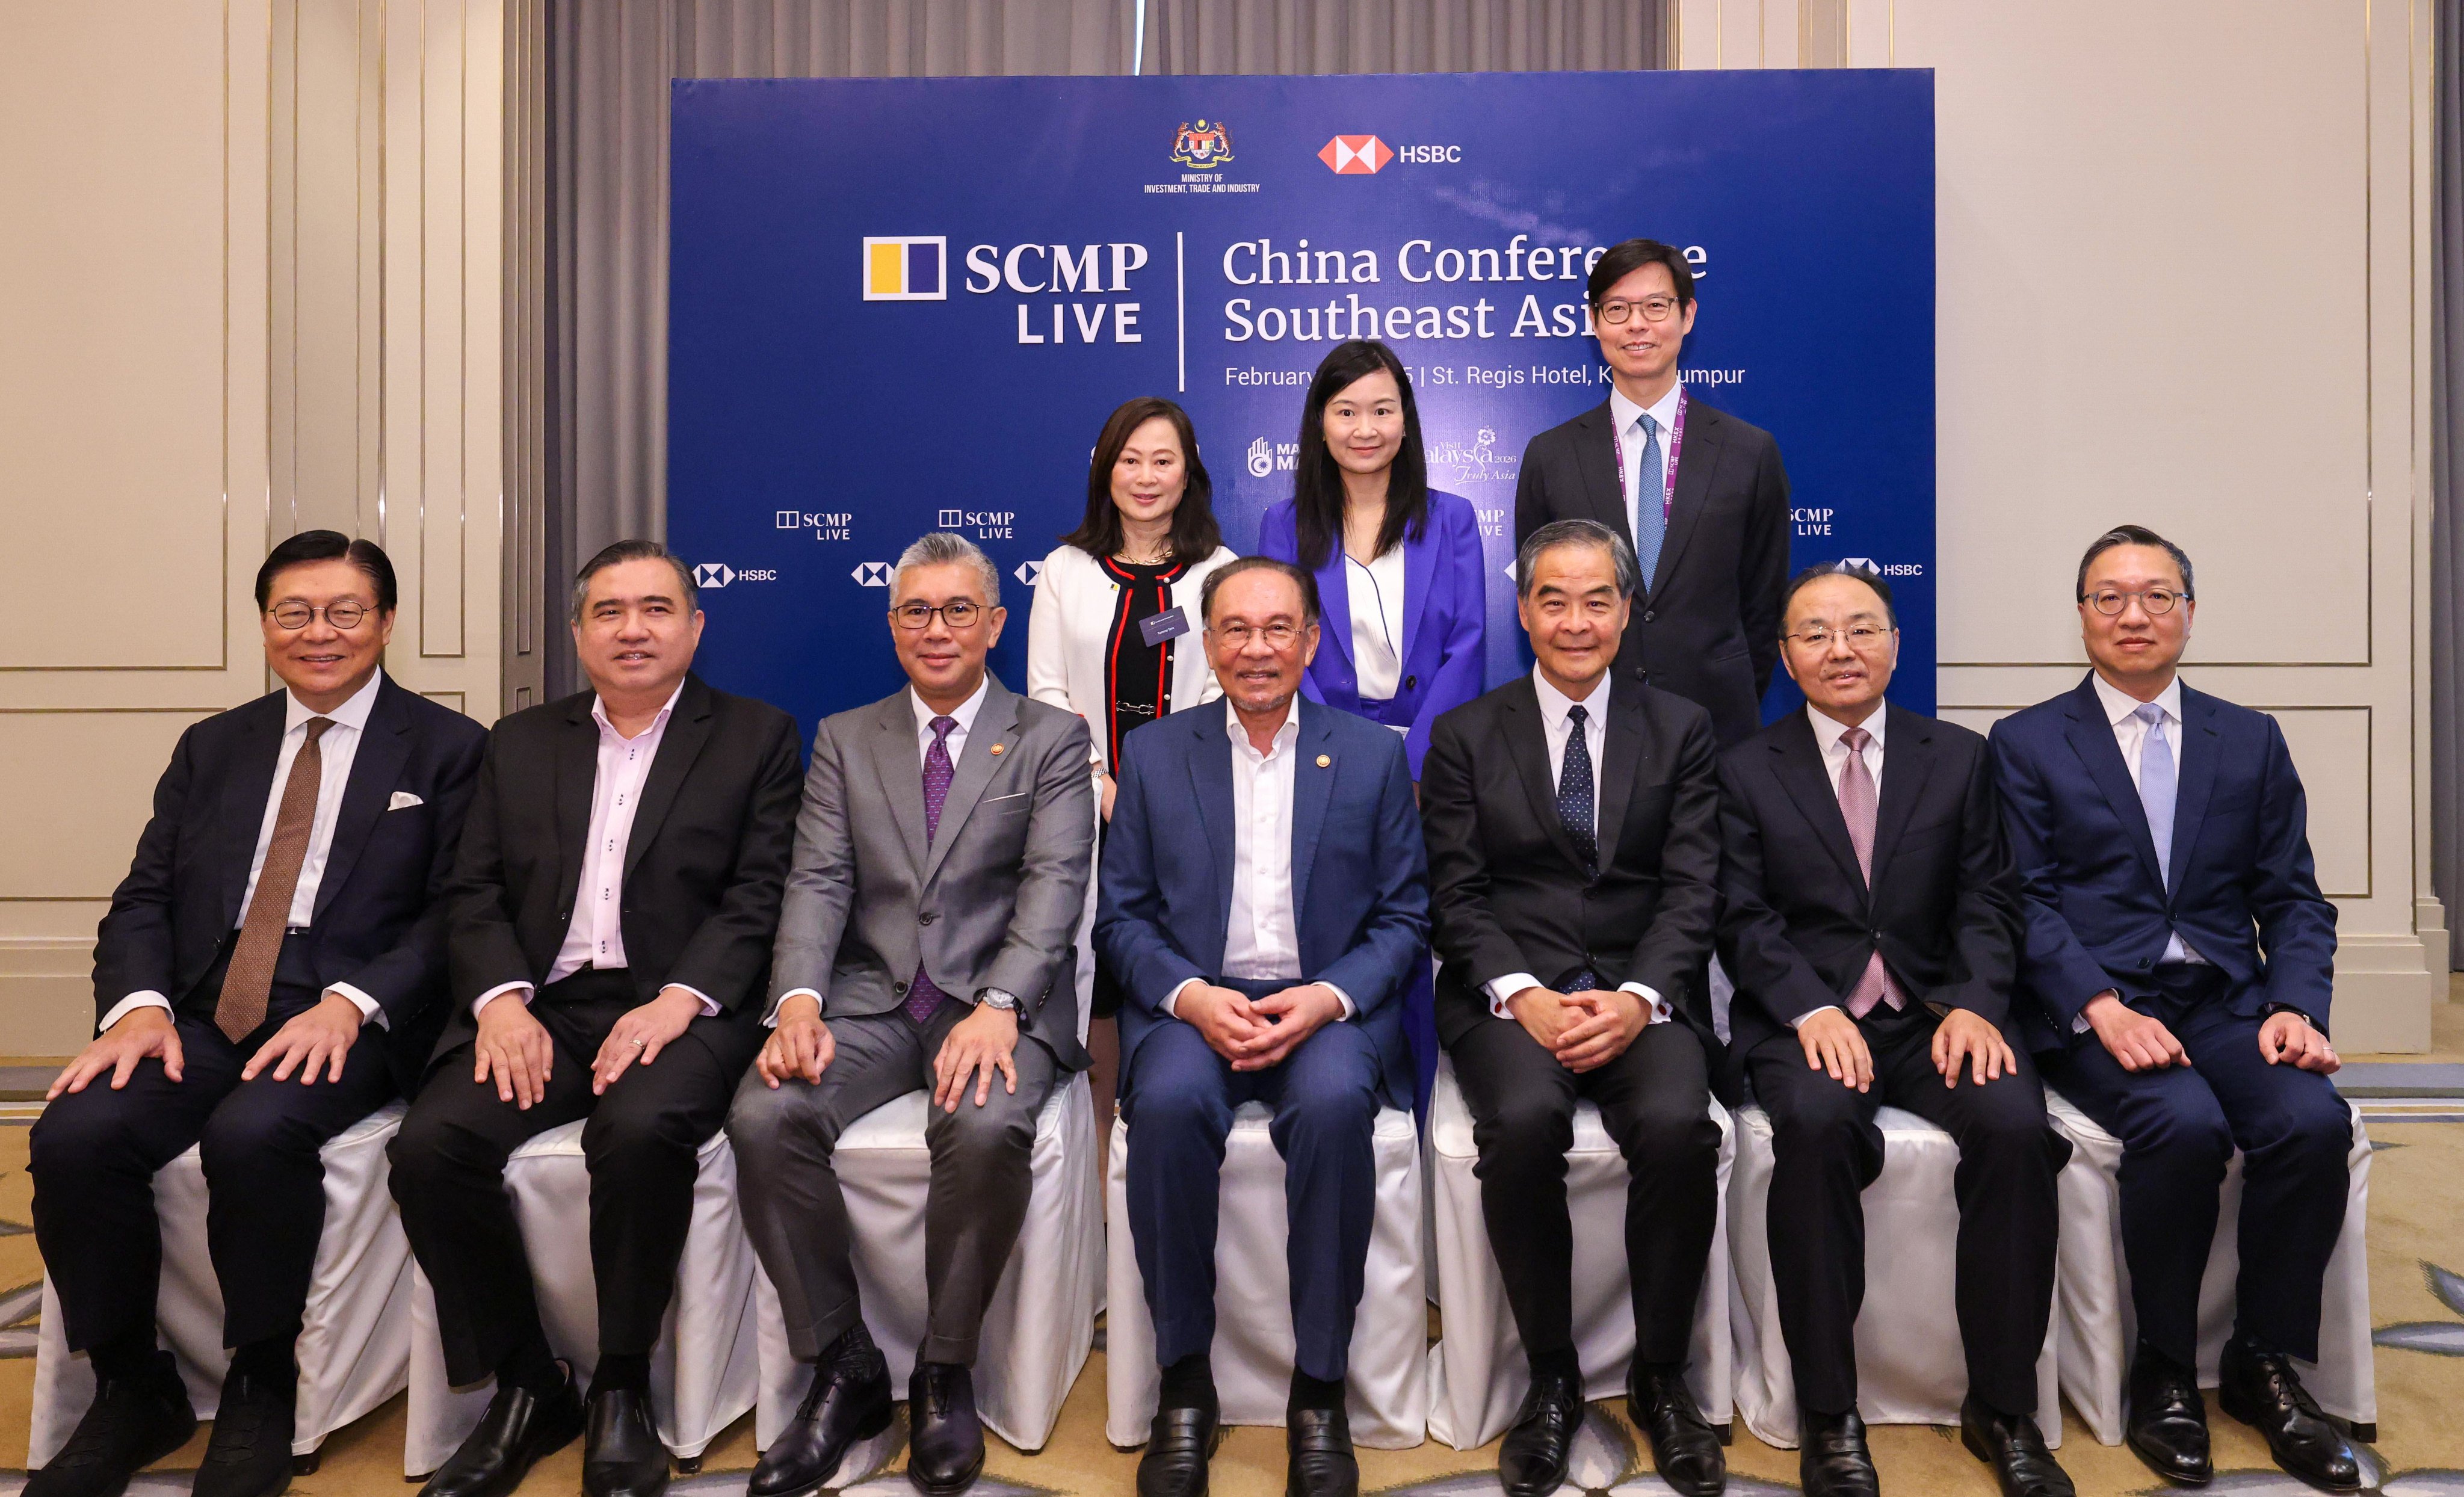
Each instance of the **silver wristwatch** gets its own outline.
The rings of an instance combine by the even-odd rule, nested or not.
[[[1014,1014],[1020,1011],[1020,1001],[1015,995],[998,988],[984,987],[976,994],[976,1002],[982,1006]]]

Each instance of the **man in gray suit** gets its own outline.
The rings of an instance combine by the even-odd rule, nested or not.
[[[740,1170],[742,1206],[757,1251],[779,1292],[792,1350],[816,1375],[794,1422],[765,1452],[750,1482],[750,1497],[803,1497],[831,1476],[851,1443],[887,1426],[892,1398],[888,1370],[862,1319],[850,1256],[850,1224],[831,1159],[839,1135],[863,1114],[909,1091],[930,1089],[931,1185],[924,1238],[930,1313],[911,1385],[910,1479],[932,1497],[962,1491],[981,1470],[984,1449],[970,1379],[980,1323],[1025,1215],[1037,1116],[1059,1077],[1088,1064],[1078,1039],[1074,937],[1091,868],[1094,824],[1088,727],[1075,715],[1013,694],[985,670],[1004,621],[995,566],[962,537],[927,534],[901,556],[892,581],[891,636],[910,688],[821,722],[811,757],[772,965],[771,1035],[738,1090],[728,1126]]]

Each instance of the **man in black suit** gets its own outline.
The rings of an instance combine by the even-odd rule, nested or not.
[[[504,1497],[536,1461],[588,1429],[583,1482],[588,1497],[649,1497],[665,1488],[670,1464],[648,1410],[649,1363],[688,1231],[698,1148],[719,1130],[737,1081],[760,1045],[759,1014],[800,792],[799,740],[791,717],[773,706],[714,691],[689,672],[704,621],[685,565],[654,541],[620,541],[596,555],[577,578],[572,630],[591,691],[518,713],[496,724],[478,779],[448,899],[452,1010],[423,1089],[391,1150],[391,1182],[413,1250],[433,1288],[449,1378],[460,1385],[495,1376],[497,1388],[479,1425],[428,1485],[425,1497]],[[519,1230],[500,1176],[511,1152],[536,1134],[579,1118],[592,1183],[588,1227],[597,1293],[600,1351],[586,1409],[545,1340]]]
[[[1685,1497],[1708,1497],[1725,1486],[1725,1459],[1682,1376],[1717,1215],[1718,1126],[1708,1114],[1711,1033],[1705,988],[1719,861],[1713,730],[1701,707],[1613,671],[1639,579],[1625,541],[1594,520],[1546,525],[1524,541],[1517,559],[1518,611],[1537,662],[1532,677],[1502,687],[1437,719],[1421,780],[1423,827],[1431,866],[1438,1025],[1473,1119],[1485,1224],[1530,1368],[1530,1388],[1500,1452],[1500,1477],[1509,1497],[1543,1497],[1562,1485],[1584,1394],[1571,1313],[1572,1236],[1565,1181],[1577,1099],[1595,1100],[1629,1168],[1626,1242],[1637,1337],[1627,1383],[1631,1416],[1649,1438],[1660,1476]]]
[[[69,1348],[90,1355],[98,1395],[66,1448],[26,1485],[38,1497],[114,1497],[137,1469],[186,1443],[195,1423],[180,1376],[155,1338],[161,1247],[152,1177],[191,1145],[200,1145],[209,1193],[208,1242],[225,1306],[225,1342],[235,1350],[195,1489],[203,1497],[270,1497],[289,1483],[298,1335],[325,1211],[319,1147],[392,1097],[435,1037],[446,959],[437,907],[486,737],[478,724],[396,686],[379,666],[395,616],[396,577],[381,548],[329,530],[291,537],[263,562],[254,584],[267,660],[285,689],[188,727],[161,781],[133,862],[97,933],[97,1039],[56,1080],[30,1140],[36,1240],[59,1296]]]
[[[1900,639],[1887,585],[1868,572],[1834,563],[1801,572],[1784,599],[1785,664],[1809,704],[1722,754],[1722,960],[1736,981],[1731,1054],[1771,1119],[1774,1158],[1769,1210],[1770,1251],[1801,1417],[1801,1483],[1808,1497],[1871,1497],[1879,1486],[1858,1412],[1854,1332],[1865,1288],[1862,1193],[1884,1166],[1879,1107],[1900,1106],[1949,1130],[1959,1144],[1955,1307],[1969,1372],[1961,1438],[1994,1469],[2006,1497],[2069,1497],[2072,1488],[2036,1428],[2036,1362],[2046,1334],[2054,1284],[2057,1174],[2070,1151],[2048,1124],[2041,1087],[2008,1030],[2019,924],[2019,885],[2001,825],[1985,741],[1972,732],[1884,704]]]
[[[1639,557],[1644,583],[1617,657],[1619,669],[1704,706],[1723,746],[1752,734],[1777,655],[1781,593],[1787,581],[1790,537],[1789,484],[1771,434],[1686,396],[1677,363],[1697,313],[1692,273],[1681,251],[1639,237],[1610,248],[1592,268],[1587,284],[1592,324],[1614,381],[1606,403],[1531,439],[1523,457],[1516,496],[1515,532],[1518,547],[1543,525],[1566,518],[1595,519],[1617,533]]]

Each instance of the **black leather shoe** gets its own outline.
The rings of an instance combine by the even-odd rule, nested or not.
[[[2209,1484],[2213,1475],[2205,1408],[2193,1373],[2144,1342],[2136,1349],[2128,1383],[2125,1443],[2157,1475],[2176,1484],[2197,1486]]]
[[[888,1427],[893,1413],[892,1389],[885,1359],[877,1350],[869,1349],[858,1356],[818,1368],[814,1380],[790,1423],[762,1454],[749,1483],[748,1497],[808,1497],[835,1473],[855,1442],[875,1437]]]
[[[1972,1394],[1964,1400],[1961,1412],[1961,1440],[1970,1453],[1992,1467],[2004,1497],[2075,1497],[2075,1486],[2055,1461],[2033,1417],[2003,1415],[1984,1405]]]
[[[1149,1439],[1136,1469],[1137,1497],[1204,1497],[1208,1489],[1208,1462],[1221,1440],[1220,1406],[1211,1397],[1202,1406],[1159,1407],[1151,1425]]]
[[[194,1432],[195,1419],[170,1353],[159,1350],[146,1372],[133,1376],[100,1379],[91,1405],[61,1450],[44,1467],[29,1476],[23,1491],[35,1497],[119,1497],[138,1470],[182,1447]]]
[[[519,1388],[500,1386],[493,1396],[476,1428],[422,1488],[421,1497],[508,1497],[536,1462],[570,1443],[582,1434],[584,1421],[582,1401],[569,1376],[554,1393],[542,1397]]]
[[[586,1497],[661,1497],[668,1486],[671,1469],[669,1452],[657,1435],[647,1392],[627,1388],[594,1390],[588,1400],[583,1486]]]
[[[2289,1474],[2332,1492],[2354,1492],[2364,1486],[2359,1461],[2343,1434],[2328,1420],[2301,1383],[2288,1356],[2262,1351],[2237,1336],[2227,1344],[2220,1368],[2219,1402],[2226,1414],[2261,1431],[2277,1464]]]
[[[1645,1433],[1651,1445],[1657,1475],[1682,1497],[1717,1497],[1725,1488],[1725,1460],[1716,1435],[1702,1414],[1682,1375],[1637,1372],[1629,1375],[1627,1410],[1635,1425]]]
[[[953,1497],[971,1486],[982,1469],[986,1450],[974,1398],[970,1369],[961,1365],[917,1361],[911,1377],[908,1476],[927,1497]]]
[[[225,1380],[206,1454],[193,1481],[192,1497],[275,1497],[286,1489],[295,1471],[291,1447],[295,1431],[296,1378],[275,1386],[265,1379],[249,1374],[235,1374]]]
[[[1359,1477],[1346,1413],[1342,1410],[1306,1409],[1288,1411],[1287,1425],[1287,1497],[1358,1497]]]
[[[1801,1414],[1800,1482],[1805,1497],[1879,1497],[1879,1480],[1867,1444],[1865,1424],[1854,1410],[1836,1416]]]
[[[1584,1404],[1579,1377],[1559,1373],[1537,1374],[1500,1447],[1499,1477],[1507,1497],[1547,1497],[1565,1483],[1573,1437],[1582,1422]]]

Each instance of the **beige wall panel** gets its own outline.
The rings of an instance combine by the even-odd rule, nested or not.
[[[225,281],[224,11],[220,6],[82,2],[11,7],[0,50],[0,510],[11,552],[31,559],[80,555],[99,534],[112,538],[122,606],[96,608],[84,567],[36,564],[0,593],[0,669],[162,667],[221,669],[225,612],[223,560]]]
[[[48,848],[47,857],[0,859],[0,899],[107,898],[126,872],[133,848],[150,811],[151,794],[183,730],[210,713],[175,710],[134,712],[65,711],[0,713],[0,784],[42,785],[44,794],[0,797],[0,846]],[[60,773],[62,765],[77,765],[75,774]]]
[[[421,250],[425,293],[419,303],[423,439],[417,527],[421,559],[419,645],[423,656],[461,657],[465,652],[468,603],[465,557],[467,456],[464,389],[468,361],[463,341],[464,302],[471,290],[466,271],[465,182],[467,135],[463,106],[465,6],[458,0],[425,0],[420,99],[421,146],[415,161],[421,190]],[[494,604],[493,591],[479,603]]]

